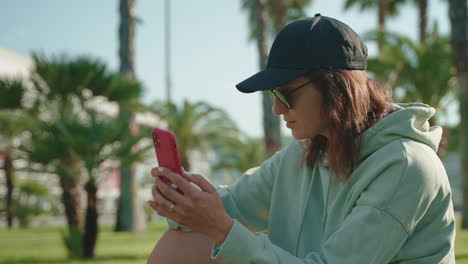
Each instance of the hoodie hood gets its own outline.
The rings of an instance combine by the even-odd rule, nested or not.
[[[439,144],[441,140],[442,132],[442,128],[439,126],[433,126],[431,127],[428,120],[435,114],[436,110],[431,106],[421,103],[393,104],[395,111],[365,131],[361,137],[362,140],[361,159],[368,156],[390,142],[400,138],[410,138],[427,145],[437,152]]]

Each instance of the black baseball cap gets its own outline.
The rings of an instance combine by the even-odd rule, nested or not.
[[[365,70],[367,65],[367,47],[356,32],[355,32],[347,25],[333,18],[327,17],[317,13],[315,16],[294,21],[282,29],[273,42],[269,55],[266,68],[236,85],[237,90],[246,93],[271,89],[285,84],[292,80],[313,70],[323,68],[357,70]]]

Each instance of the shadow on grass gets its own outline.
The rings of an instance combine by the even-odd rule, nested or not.
[[[134,255],[109,255],[105,256],[98,256],[92,259],[58,259],[38,258],[24,257],[26,258],[3,259],[0,260],[0,264],[58,264],[68,264],[72,261],[82,263],[92,262],[94,263],[99,262],[112,263],[109,261],[146,261],[147,256]]]
[[[459,260],[468,259],[468,254],[456,254],[456,260]]]
[[[144,259],[145,260],[149,257],[145,255],[107,255],[105,256],[100,256],[96,257],[91,261],[99,261],[122,260],[140,260]]]

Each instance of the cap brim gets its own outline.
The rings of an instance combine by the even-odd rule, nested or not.
[[[305,69],[290,69],[272,68],[268,68],[250,77],[236,85],[236,88],[240,91],[244,93],[249,93],[271,89],[285,84],[294,79],[306,73],[308,71]]]

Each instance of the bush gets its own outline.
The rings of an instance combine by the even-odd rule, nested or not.
[[[18,220],[20,227],[25,228],[29,226],[33,217],[48,213],[53,207],[50,200],[48,196],[48,188],[41,184],[31,180],[20,182],[18,192],[14,194],[13,211],[14,215]]]

